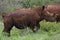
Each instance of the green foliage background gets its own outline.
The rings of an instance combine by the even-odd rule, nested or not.
[[[18,8],[27,8],[34,7],[42,5],[55,4],[59,4],[60,2],[60,0],[0,0],[0,11],[3,12],[4,11],[5,12],[9,12]]]

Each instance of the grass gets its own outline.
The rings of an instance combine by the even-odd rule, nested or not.
[[[12,36],[8,37],[2,34],[4,33],[2,33],[3,27],[4,27],[2,22],[0,22],[0,40],[60,40],[60,29],[59,31],[60,27],[59,28],[60,24],[60,23],[56,23],[54,22],[52,23],[43,21],[39,24],[41,24],[41,29],[38,31],[40,32],[34,33],[33,34],[29,28],[25,33],[24,31],[24,34],[20,32],[23,30],[20,30],[14,27],[13,28],[11,31],[11,35]],[[49,31],[46,31],[47,30]],[[22,35],[21,36],[21,34],[22,34]]]

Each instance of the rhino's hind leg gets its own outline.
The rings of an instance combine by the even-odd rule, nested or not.
[[[9,24],[4,24],[4,27],[3,32],[6,33],[7,36],[10,36],[10,32],[13,26]]]

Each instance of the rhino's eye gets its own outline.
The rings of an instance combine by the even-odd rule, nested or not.
[[[24,16],[23,14],[22,16]]]
[[[21,14],[20,17],[25,16],[24,14]]]

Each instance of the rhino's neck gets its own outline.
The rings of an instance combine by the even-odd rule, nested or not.
[[[37,8],[36,9],[36,10],[39,16],[42,17],[43,17],[43,12],[44,10],[42,6],[41,6]]]
[[[40,19],[40,21],[43,20],[43,9],[41,5],[39,8],[38,6],[35,10],[40,17],[39,21]]]

